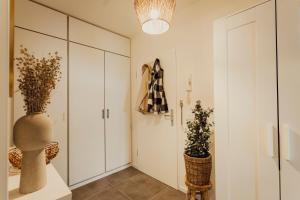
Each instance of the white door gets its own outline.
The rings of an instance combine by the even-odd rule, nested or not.
[[[176,54],[175,49],[163,52],[158,52],[154,55],[146,56],[140,59],[138,65],[141,69],[142,65],[146,63],[152,65],[154,62],[157,55],[160,60],[164,73],[164,86],[170,113],[160,115],[150,114],[144,115],[134,110],[134,117],[136,122],[134,128],[136,142],[138,145],[135,152],[132,153],[136,154],[136,162],[135,164],[139,169],[157,179],[175,188],[178,188],[178,150],[177,146],[178,138],[176,124],[176,112],[177,90],[176,92],[177,84],[177,71]],[[140,82],[140,78],[136,80],[136,94],[138,91]],[[137,76],[141,77],[142,72],[137,70]],[[173,111],[173,121],[170,116]],[[136,104],[136,99],[133,99],[134,104]]]
[[[300,89],[300,81],[299,77],[300,73],[300,2],[297,0],[277,0],[278,16],[278,60],[279,64],[278,68],[279,82],[279,111],[281,155],[281,186],[282,200],[298,200],[300,197]]]
[[[106,119],[105,127],[106,149],[106,171],[110,171],[130,163],[131,161],[131,133],[130,122],[131,118],[130,97],[131,94],[130,89],[130,58],[111,53],[105,52],[105,97]]]
[[[56,88],[52,92],[50,100],[52,102],[48,105],[47,112],[54,124],[54,136],[53,140],[59,142],[59,146],[60,150],[56,158],[52,162],[57,170],[66,183],[67,181],[67,162],[68,158],[67,153],[68,146],[67,137],[68,139],[67,132],[67,42],[63,40],[29,31],[18,28],[15,28],[15,52],[14,56],[16,57],[20,56],[20,45],[22,45],[28,49],[30,53],[32,53],[39,58],[47,56],[49,52],[53,53],[57,51],[60,57],[62,57],[60,69],[62,73],[62,77]],[[14,96],[13,100],[14,102],[13,107],[14,105],[14,122],[18,119],[25,114],[23,107],[24,103],[20,92],[18,89],[18,84],[17,80],[18,76],[18,71],[15,65],[15,71]]]
[[[275,4],[274,1],[269,1],[265,3],[250,9],[217,21],[215,25],[215,104],[216,142],[215,146],[216,150],[216,198],[222,200],[278,200],[280,195],[279,184],[278,138],[277,121],[277,95],[276,60]]]
[[[105,172],[105,162],[104,129],[104,118],[103,114],[104,108],[104,52],[99,50],[72,43],[70,43],[70,49],[69,84],[69,149],[69,184],[72,185],[86,180],[101,174]]]

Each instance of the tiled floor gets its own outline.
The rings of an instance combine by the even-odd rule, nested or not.
[[[122,171],[99,180],[91,183],[85,186],[73,190],[73,200],[185,200],[185,196],[184,193],[177,191],[149,176],[144,174],[132,167],[130,167]]]

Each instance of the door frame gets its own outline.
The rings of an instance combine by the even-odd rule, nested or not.
[[[0,51],[1,51],[0,55],[1,59],[0,60],[1,64],[0,73],[0,111],[1,109],[0,116],[0,128],[1,126],[0,135],[0,156],[1,160],[0,171],[0,199],[4,200],[8,199],[8,157],[7,153],[8,149],[8,108],[9,86],[9,80],[8,82],[9,71],[9,26],[10,1],[2,0],[0,3],[0,7],[1,11],[0,12],[1,28],[0,37],[1,41]]]

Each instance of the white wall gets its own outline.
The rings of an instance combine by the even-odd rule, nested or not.
[[[9,14],[8,10],[8,2],[10,1],[4,0],[0,0],[0,22],[1,26],[0,31],[0,85],[0,161],[1,159],[0,166],[0,200],[7,200],[7,157],[8,135],[8,78],[8,23],[8,19]]]
[[[195,2],[183,10],[176,11],[174,19],[171,25],[171,29],[165,34],[158,36],[151,36],[141,33],[132,38],[132,89],[133,109],[136,101],[139,84],[135,79],[136,73],[141,66],[136,66],[140,57],[145,57],[145,55],[154,55],[158,48],[160,52],[176,48],[178,73],[177,79],[179,82],[177,88],[178,100],[184,99],[184,122],[186,121],[186,117],[190,112],[191,107],[188,104],[185,92],[188,80],[192,76],[193,87],[192,98],[192,106],[196,100],[200,99],[205,106],[213,106],[213,21],[218,18],[225,16],[229,14],[249,7],[261,1],[261,0],[203,0]],[[182,156],[180,156],[179,177],[179,188],[184,190],[184,162]],[[135,125],[139,122],[135,116],[135,111],[133,111],[133,144],[132,151],[136,153],[137,145],[136,139],[138,134],[135,130]],[[185,135],[181,127],[180,136],[179,155],[183,154]],[[133,165],[138,168],[136,154],[133,153]],[[180,117],[180,112],[178,111],[178,120]]]

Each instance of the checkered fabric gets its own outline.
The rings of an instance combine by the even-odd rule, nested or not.
[[[151,113],[159,114],[168,113],[168,106],[166,97],[164,89],[163,82],[164,70],[161,68],[159,59],[156,59],[156,60],[152,69],[151,74],[151,79],[149,84],[148,99],[148,112]]]

